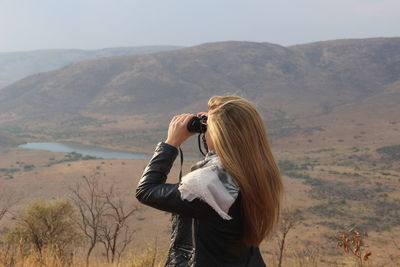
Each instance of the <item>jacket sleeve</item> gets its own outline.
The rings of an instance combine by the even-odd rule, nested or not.
[[[165,183],[171,168],[178,154],[178,149],[175,147],[161,141],[157,146],[151,159],[144,171],[136,190],[136,198],[142,203],[160,210],[197,218],[208,216],[214,212],[208,204],[198,199],[194,199],[193,201],[182,200],[180,192],[178,189],[179,183],[175,184],[171,184]]]

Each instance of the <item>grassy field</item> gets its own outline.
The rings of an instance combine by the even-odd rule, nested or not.
[[[304,126],[299,122],[269,128],[272,147],[282,172],[285,186],[284,206],[289,209],[301,211],[302,219],[287,235],[283,266],[357,266],[354,256],[344,253],[342,249],[336,247],[337,242],[330,237],[355,226],[360,232],[369,232],[365,242],[372,253],[367,266],[395,266],[399,264],[400,250],[398,244],[400,225],[400,192],[398,188],[400,181],[400,164],[398,157],[400,150],[397,140],[397,122],[380,120],[375,121],[375,126],[381,128],[379,132],[363,121],[351,119],[340,122],[340,129],[327,119],[323,122],[316,120]],[[133,257],[144,257],[157,238],[157,261],[161,262],[169,245],[170,215],[141,205],[134,199],[134,191],[148,160],[114,160],[71,158],[68,154],[21,149],[3,144],[0,148],[0,211],[10,196],[13,204],[9,212],[0,222],[3,235],[18,219],[18,212],[37,199],[49,201],[69,198],[73,187],[84,177],[98,172],[99,181],[106,187],[113,185],[121,198],[128,205],[140,207],[140,212],[135,213],[129,221],[129,227],[135,230],[134,238],[122,260],[122,266],[135,266]],[[136,130],[127,130],[128,124],[136,122],[132,117],[101,130],[95,126],[88,126],[83,130],[33,130],[25,133],[24,129],[10,128],[6,132],[21,141],[74,141],[93,144],[105,144],[112,148],[151,153],[157,142],[166,139],[166,126],[149,126],[139,121],[143,127]],[[277,266],[278,236],[262,243],[260,248],[265,261],[271,266]],[[183,147],[185,155],[197,155],[197,140],[191,138]],[[93,256],[93,266],[107,265],[100,245]],[[177,160],[167,182],[176,182],[180,166]],[[196,160],[191,157],[186,157],[183,167],[184,174]],[[79,253],[74,256],[74,265],[79,266],[84,261]],[[29,266],[31,259],[21,259],[21,266]],[[277,131],[279,127],[288,129]]]
[[[355,226],[364,231],[368,231],[369,237],[366,241],[373,252],[372,261],[379,265],[397,258],[399,251],[393,243],[398,237],[399,221],[397,201],[399,192],[395,186],[399,184],[400,173],[394,168],[389,171],[384,167],[392,163],[381,159],[375,154],[366,161],[361,155],[373,149],[354,149],[349,150],[327,149],[299,154],[281,152],[278,156],[284,179],[285,187],[285,207],[301,210],[304,219],[288,235],[285,261],[290,263],[304,261],[299,254],[313,253],[316,261],[327,265],[351,261],[349,256],[343,258],[341,250],[335,248],[336,243],[329,238],[339,231]],[[45,152],[12,148],[3,148],[0,155],[1,187],[5,192],[11,192],[16,203],[12,208],[12,212],[1,221],[2,228],[10,226],[16,218],[12,215],[34,200],[38,199],[51,200],[68,198],[71,189],[83,175],[89,175],[94,172],[99,172],[101,181],[105,186],[114,185],[126,201],[132,205],[139,205],[133,196],[139,178],[147,162],[146,160],[82,160],[61,162],[66,157],[64,153]],[[147,249],[148,243],[157,238],[160,252],[167,250],[169,235],[169,214],[142,206],[141,211],[132,218],[129,225],[137,231],[129,251],[140,254]],[[261,246],[264,258],[268,262],[276,261],[277,240],[267,240]],[[170,175],[170,182],[175,182],[179,171],[179,165],[177,161]],[[188,158],[184,165],[184,173],[196,161]],[[358,160],[347,161],[349,154]],[[101,252],[99,251],[96,259],[102,259]]]

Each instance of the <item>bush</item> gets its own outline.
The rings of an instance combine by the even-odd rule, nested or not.
[[[298,170],[307,170],[307,167],[305,166],[299,166],[295,163],[286,159],[284,160],[279,160],[278,163],[279,168],[283,175],[284,174],[285,174],[289,172],[289,171]]]
[[[34,169],[35,166],[31,164],[25,164],[23,168],[25,172],[26,171],[29,171],[33,169]]]
[[[75,223],[76,215],[73,207],[71,203],[67,201],[56,201],[49,203],[43,201],[39,201],[33,203],[20,213],[15,227],[6,234],[6,242],[12,246],[17,246],[28,253],[33,250],[37,251],[40,255],[43,250],[50,250],[57,254],[60,258],[66,258],[70,255],[76,247],[82,244],[83,239]]]
[[[400,145],[395,145],[391,146],[387,146],[379,148],[376,151],[380,154],[386,159],[390,161],[395,161],[400,160]]]

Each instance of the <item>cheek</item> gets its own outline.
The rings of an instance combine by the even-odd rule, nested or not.
[[[207,130],[205,133],[205,138],[207,142],[208,143],[210,139],[209,131]]]
[[[207,144],[208,144],[209,148],[213,147],[213,143],[211,137],[208,130],[207,132],[206,130],[205,136]]]

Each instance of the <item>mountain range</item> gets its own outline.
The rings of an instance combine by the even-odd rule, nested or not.
[[[124,47],[110,48],[95,50],[67,49],[40,50],[34,51],[0,53],[0,89],[14,82],[27,76],[41,72],[45,72],[56,69],[75,62],[93,58],[99,58],[103,57],[127,55],[153,53],[159,51],[164,51],[182,48],[177,46],[145,46],[141,47]]]
[[[91,59],[73,63],[53,71],[33,75],[13,83],[0,91],[0,128],[9,125],[43,125],[48,122],[48,127],[60,127],[60,123],[84,126],[92,120],[99,120],[111,127],[130,129],[142,127],[145,118],[165,126],[171,115],[181,112],[197,112],[206,109],[207,98],[217,94],[239,94],[254,101],[266,120],[296,121],[312,125],[315,120],[325,121],[329,118],[344,117],[354,114],[360,118],[368,114],[369,118],[377,118],[387,120],[397,120],[400,101],[400,38],[370,38],[326,41],[286,47],[269,43],[239,42],[235,41],[212,43],[143,55],[128,55]],[[121,119],[131,124],[121,125]]]

